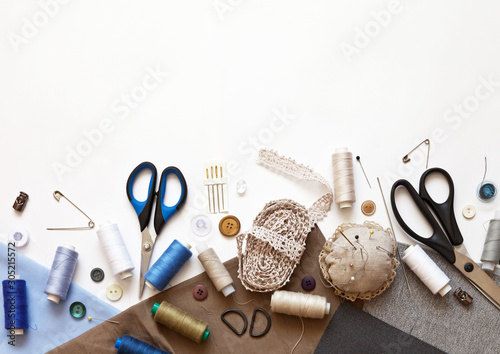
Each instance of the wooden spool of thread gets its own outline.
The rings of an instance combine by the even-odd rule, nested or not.
[[[170,329],[188,338],[197,343],[202,341],[206,341],[210,332],[207,323],[198,319],[184,311],[165,301],[164,300],[161,304],[155,303],[151,311],[154,316],[154,320],[164,325]]]
[[[321,319],[326,315],[328,315],[330,310],[330,305],[325,297],[320,296],[287,291],[277,291],[272,295],[271,302],[271,309],[273,312],[302,317]]]
[[[213,249],[208,247],[208,245],[204,243],[201,243],[196,246],[196,248],[199,254],[198,257],[200,261],[204,267],[208,276],[209,276],[217,290],[218,291],[223,293],[225,297],[226,297],[236,291],[233,286],[233,281],[230,274],[226,268],[222,263],[217,255]]]

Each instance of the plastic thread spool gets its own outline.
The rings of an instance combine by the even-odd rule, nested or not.
[[[194,234],[198,236],[205,236],[209,234],[211,230],[212,226],[211,220],[205,215],[197,215],[192,219],[191,224],[191,228]]]
[[[148,271],[145,275],[146,285],[154,290],[163,290],[184,265],[193,254],[190,250],[191,246],[186,243],[182,243],[175,239],[172,243]]]
[[[275,292],[272,296],[271,301],[271,309],[273,312],[302,317],[321,319],[330,312],[330,303],[328,303],[326,297],[315,295],[280,290]]]
[[[26,229],[22,228],[13,228],[9,233],[8,238],[9,242],[13,242],[16,248],[22,248],[26,246],[29,242],[30,238],[29,233]]]
[[[201,341],[206,341],[209,335],[208,324],[198,319],[184,311],[165,301],[164,300],[161,304],[155,303],[150,312],[154,315],[154,320],[164,325],[170,329],[188,338],[197,343],[201,343]]]
[[[233,281],[228,271],[222,263],[217,255],[213,249],[208,247],[208,245],[204,243],[199,243],[196,247],[198,253],[199,253],[198,257],[217,290],[218,291],[223,293],[225,297],[226,297],[236,291],[233,286]]]
[[[489,181],[484,181],[478,186],[477,191],[477,196],[480,201],[488,203],[492,201],[496,198],[497,194],[497,188],[495,184],[493,182]]]
[[[487,233],[483,250],[481,257],[482,265],[482,269],[490,271],[494,271],[500,260],[500,210],[495,211],[494,220],[490,220]]]
[[[44,292],[48,295],[47,299],[52,302],[58,304],[60,300],[66,300],[76,266],[78,257],[78,253],[75,251],[75,247],[71,245],[66,245],[57,247],[56,253],[49,275]]]
[[[332,156],[332,160],[334,175],[334,185],[335,201],[341,209],[350,208],[356,200],[355,194],[354,183],[353,164],[352,153],[348,151],[347,147],[336,148],[335,152]]]
[[[96,232],[103,250],[110,264],[114,275],[120,277],[123,281],[133,275],[132,271],[134,267],[133,263],[125,245],[122,236],[118,227],[116,224],[108,223],[103,223]]]
[[[7,280],[3,280],[2,282],[4,305],[4,319],[5,329],[9,331],[9,335],[20,335],[24,334],[24,330],[28,328],[28,318],[27,289],[25,280],[17,279],[11,279]]]
[[[404,252],[403,260],[409,267],[431,291],[434,295],[438,292],[441,296],[445,296],[451,289],[449,284],[450,280],[446,275],[428,255],[424,251],[418,244],[407,248]]]
[[[124,335],[123,338],[117,338],[114,348],[118,349],[117,354],[125,353],[132,354],[168,354],[168,352],[162,350],[128,335]]]

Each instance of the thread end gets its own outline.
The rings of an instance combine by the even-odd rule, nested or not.
[[[448,284],[446,284],[440,291],[439,289],[439,294],[443,297],[450,291],[452,290],[451,286]]]
[[[210,333],[211,332],[207,329],[207,331],[206,329],[203,335],[202,338],[203,341],[206,341]]]
[[[22,329],[14,329],[13,332],[14,330],[14,335],[22,335],[24,334],[24,330]]]
[[[125,271],[120,274],[121,281],[122,280],[124,280],[129,278],[132,277],[133,273],[130,271]]]
[[[339,205],[340,209],[351,208],[352,208],[352,203],[350,202],[343,202],[339,203]]]
[[[495,267],[495,263],[493,262],[487,261],[483,261],[482,268],[483,270],[488,271],[494,271]]]
[[[233,286],[232,285],[228,285],[221,290],[224,296],[226,297],[235,292],[235,290]]]
[[[156,315],[156,313],[158,309],[160,306],[160,304],[159,303],[155,303],[152,308],[151,311],[152,314],[155,315]]]
[[[52,294],[50,294],[47,296],[47,300],[48,300],[56,304],[59,304],[60,300],[61,299],[57,296]]]
[[[207,250],[208,250],[209,247],[208,244],[204,243],[200,243],[196,245],[196,249],[198,253],[199,254]]]
[[[119,349],[121,345],[122,341],[122,339],[121,338],[117,338],[116,342],[114,346],[115,349]]]
[[[145,283],[149,288],[153,290],[157,290],[157,288],[151,283],[147,280],[146,279]]]
[[[330,307],[331,307],[330,303],[327,302],[325,308],[325,315],[329,315],[330,311]]]

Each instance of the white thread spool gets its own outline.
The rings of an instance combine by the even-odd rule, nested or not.
[[[326,315],[328,315],[330,310],[330,303],[328,303],[326,298],[321,296],[287,291],[275,291],[271,299],[271,309],[273,312],[302,317],[321,319]]]
[[[449,284],[450,280],[442,270],[437,265],[425,252],[418,244],[407,248],[404,252],[403,260],[409,267],[431,291],[434,295],[439,292],[440,296],[444,296],[452,289]]]
[[[482,269],[490,271],[495,271],[495,266],[499,263],[500,257],[500,235],[499,231],[500,217],[500,210],[497,210],[494,215],[494,219],[490,221],[486,238],[481,257],[482,265]]]
[[[208,247],[208,245],[204,243],[199,243],[196,247],[198,253],[198,257],[200,261],[204,267],[208,276],[209,276],[217,290],[218,291],[223,293],[225,297],[226,297],[236,291],[233,286],[233,281],[228,271],[222,263],[217,255],[213,249]]]
[[[353,163],[352,154],[347,147],[336,148],[335,152],[332,156],[332,160],[334,175],[334,185],[335,201],[341,209],[353,207],[351,205],[356,201],[354,185]]]
[[[133,263],[125,245],[117,224],[105,223],[99,226],[101,227],[96,232],[104,252],[115,276],[119,275],[122,280],[125,280],[133,275],[132,271],[134,267]]]

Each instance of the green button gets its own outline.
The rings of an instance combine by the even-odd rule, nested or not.
[[[86,309],[83,303],[79,302],[75,302],[71,304],[69,309],[70,311],[71,316],[77,319],[79,319],[85,316],[86,312]]]

